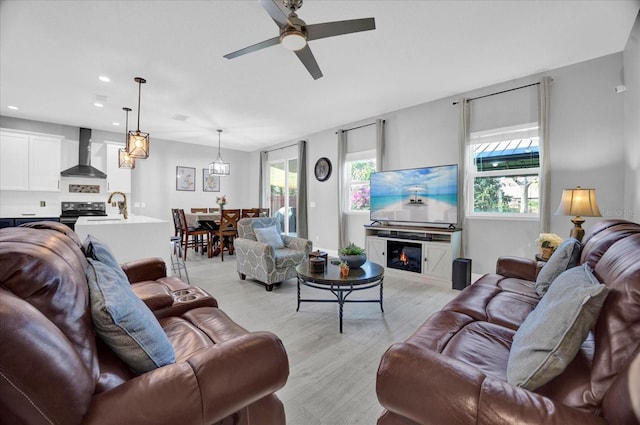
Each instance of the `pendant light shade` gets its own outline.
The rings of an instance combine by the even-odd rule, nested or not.
[[[124,168],[131,169],[135,168],[135,159],[130,156],[128,150],[128,114],[132,108],[124,107],[122,108],[126,113],[125,136],[125,149],[119,149],[119,156],[118,154],[119,162],[119,168]]]
[[[149,155],[149,134],[140,131],[140,108],[141,86],[142,84],[146,83],[145,78],[137,77],[133,79],[139,84],[138,107],[138,123],[137,130],[128,133],[128,142],[127,147],[129,155],[134,158],[146,159]]]
[[[218,128],[218,155],[217,160],[209,164],[209,175],[230,175],[230,164],[223,161],[221,156],[220,149],[220,137],[222,130]]]

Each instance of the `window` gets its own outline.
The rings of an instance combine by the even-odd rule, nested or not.
[[[287,159],[277,160],[269,163],[269,205],[271,209],[271,216],[277,218],[280,222],[280,226],[283,232],[288,235],[295,236],[297,231],[296,214],[298,189],[297,191],[297,158]]]
[[[347,154],[345,163],[346,183],[349,189],[348,195],[348,211],[369,211],[370,207],[370,176],[376,169],[375,149],[372,151],[364,151]]]
[[[467,215],[472,216],[539,218],[540,149],[537,123],[487,131],[472,133],[468,151],[468,176],[467,181],[469,198]]]

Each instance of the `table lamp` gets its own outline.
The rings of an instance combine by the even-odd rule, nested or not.
[[[601,217],[595,194],[595,189],[582,188],[578,186],[574,189],[563,189],[562,198],[559,206],[554,215],[562,215],[575,216],[571,221],[574,225],[570,233],[570,237],[574,238],[581,241],[585,233],[584,229],[580,226],[586,221],[581,217]]]

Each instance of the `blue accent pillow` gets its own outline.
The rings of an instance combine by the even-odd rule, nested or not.
[[[560,374],[574,358],[578,352],[582,343],[595,323],[607,295],[608,288],[599,282],[587,264],[572,268],[559,275],[535,308],[525,319],[514,336],[507,364],[507,382],[531,390],[538,388]]]
[[[257,241],[271,245],[275,249],[279,249],[284,248],[284,244],[281,236],[278,230],[275,225],[267,227],[261,228],[254,228],[255,236],[256,234]]]
[[[556,277],[565,271],[578,265],[581,253],[581,244],[576,238],[569,238],[562,242],[560,246],[556,249],[537,276],[535,286],[535,290],[538,295],[543,296]]]
[[[146,305],[133,292],[124,272],[92,258],[88,258],[86,272],[89,288],[92,317],[97,334],[134,373],[140,374],[175,362],[175,354],[172,346],[156,318]]]
[[[107,245],[103,242],[91,235],[88,235],[83,243],[83,249],[86,257],[94,259],[103,263],[117,270],[122,270],[114,255]]]

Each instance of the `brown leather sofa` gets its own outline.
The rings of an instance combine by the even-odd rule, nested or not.
[[[95,333],[89,306],[87,280],[84,270],[87,262],[77,235],[65,226],[50,222],[39,222],[20,227],[0,229],[0,424],[92,424],[165,424],[169,425],[238,424],[286,424],[283,405],[274,393],[286,383],[289,371],[287,355],[280,339],[268,332],[249,332],[231,320],[217,305],[217,301],[207,293],[174,277],[167,277],[164,263],[158,259],[141,260],[123,266],[136,294],[153,310],[175,353],[175,363],[135,376]]]
[[[589,264],[598,280],[606,285],[609,291],[595,324],[577,355],[560,375],[533,392],[507,383],[506,371],[512,339],[519,326],[541,299],[534,290],[534,282],[542,264],[526,259],[507,257],[498,259],[496,273],[485,275],[431,317],[405,341],[394,345],[383,355],[377,374],[377,396],[384,410],[378,420],[378,425],[445,424],[449,425],[464,424],[482,425],[497,424],[595,424],[638,425],[640,417],[640,225],[622,220],[604,220],[597,223],[583,241],[580,262]]]

